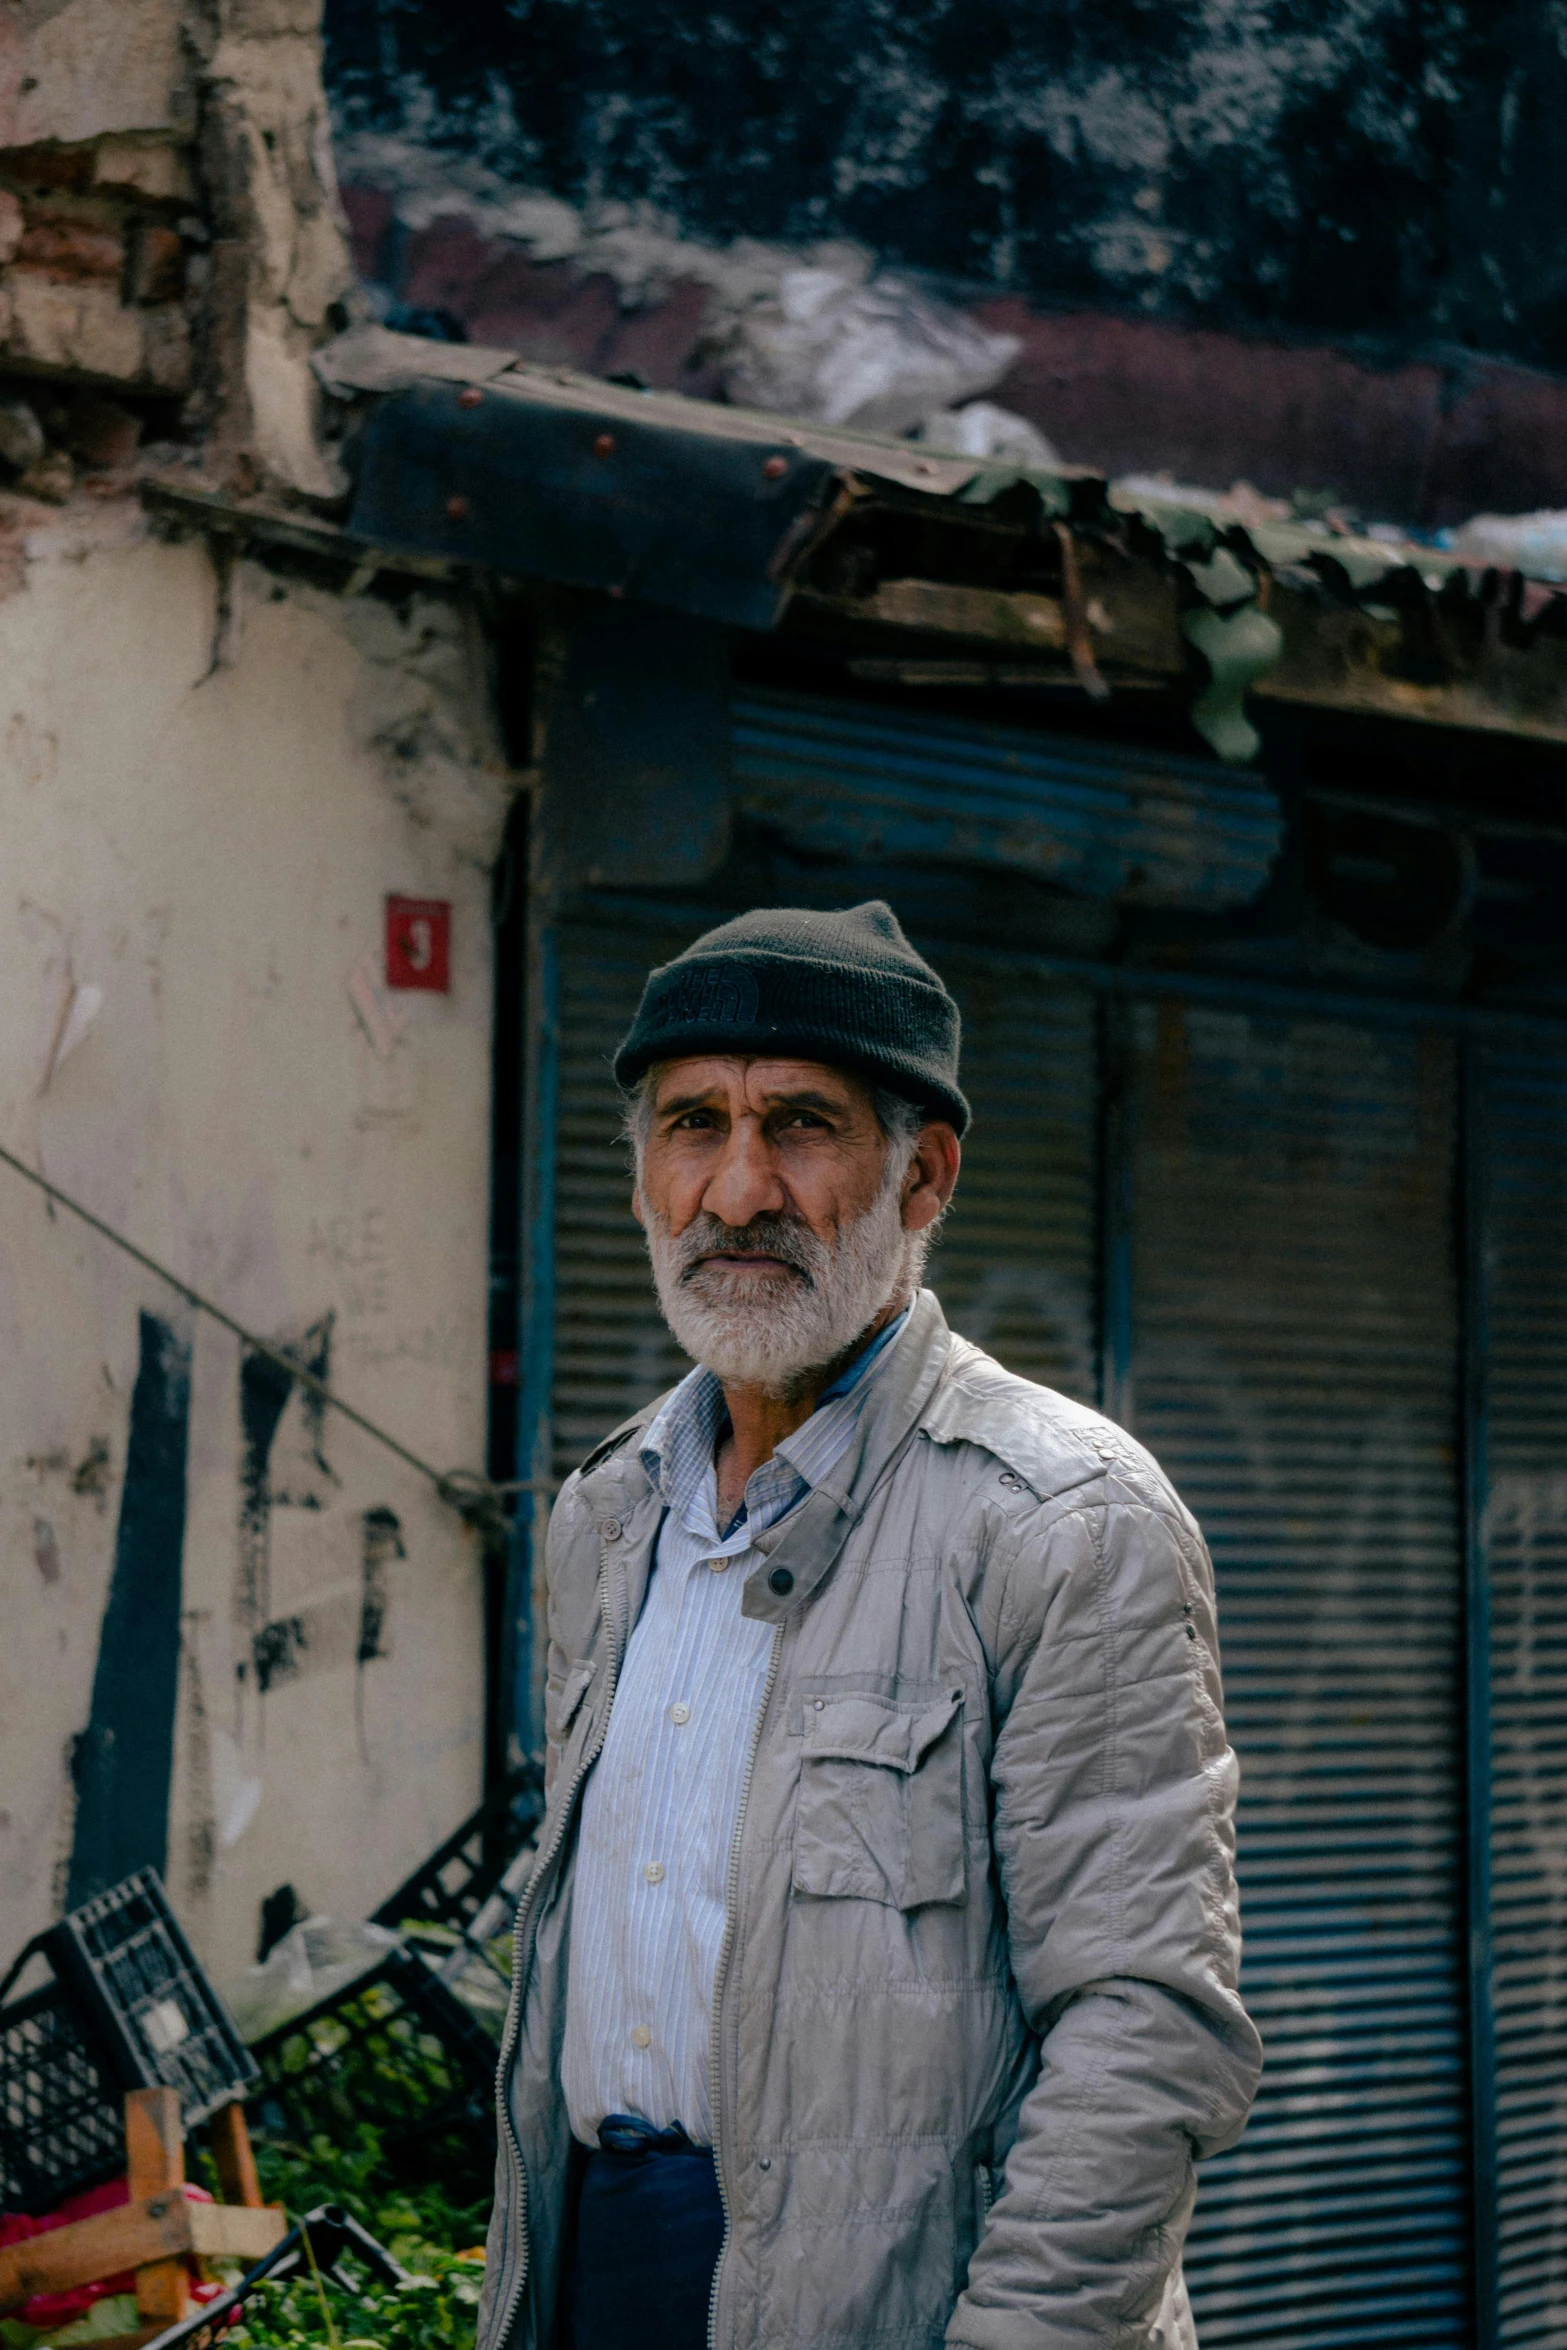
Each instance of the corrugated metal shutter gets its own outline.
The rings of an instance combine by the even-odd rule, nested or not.
[[[1265,1019],[1168,1003],[1130,1018],[1132,1131],[1130,1417],[1199,1517],[1215,1554],[1230,1730],[1243,1764],[1239,1833],[1247,1998],[1269,2052],[1261,2096],[1241,2145],[1204,2167],[1187,2268],[1204,2349],[1311,2350],[1377,2343],[1427,2350],[1470,2342],[1460,1663],[1463,1568],[1454,1456],[1458,1359],[1452,1216],[1453,1071],[1446,1043],[1300,1019]]]
[[[1092,897],[1210,910],[1250,903],[1264,887],[1281,842],[1282,818],[1276,793],[1264,777],[1149,751],[864,704],[749,690],[732,705],[736,805],[802,848],[853,859],[938,860],[1026,872]]]
[[[965,1148],[961,1190],[931,1260],[929,1277],[953,1326],[1017,1372],[1092,1403],[1097,1390],[1097,1057],[1095,1005],[1090,993],[984,967],[951,947],[928,949],[960,1003],[963,1020],[963,1078],[976,1118]]]
[[[639,1229],[630,1215],[628,1151],[620,1138],[622,1107],[611,1073],[611,1056],[631,1023],[649,967],[681,951],[702,925],[675,928],[650,920],[647,925],[610,921],[563,925],[558,934],[561,1036],[556,1171],[556,1306],[552,1416],[554,1475],[563,1479],[610,1429],[690,1368],[659,1315]]]
[[[1094,1008],[1089,994],[995,973],[946,948],[940,963],[963,1008],[966,1083],[977,1113],[960,1206],[941,1240],[930,1274],[955,1325],[1023,1372],[1091,1400],[1095,1388],[1096,1228],[1094,1159],[1097,1079]],[[555,1475],[564,1476],[608,1429],[689,1368],[659,1317],[640,1237],[627,1209],[628,1175],[609,1056],[630,1023],[648,967],[679,951],[704,924],[675,929],[621,919],[567,924],[559,930],[561,1046],[556,1192],[556,1329],[553,1416]]]
[[[1498,2179],[1500,2344],[1507,2350],[1560,2350],[1567,2341],[1567,1063],[1492,1052],[1483,1063],[1477,1129],[1485,1160],[1489,1337],[1486,1559],[1491,1598],[1492,1803],[1491,1836]]]

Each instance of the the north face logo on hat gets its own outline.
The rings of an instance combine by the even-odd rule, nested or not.
[[[755,973],[741,963],[726,963],[693,967],[681,975],[665,1002],[665,1017],[682,1024],[721,1028],[746,1026],[755,1021],[760,993]]]

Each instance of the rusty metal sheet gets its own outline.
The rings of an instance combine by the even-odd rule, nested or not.
[[[804,516],[823,503],[837,474],[828,462],[786,442],[780,430],[767,447],[652,423],[640,410],[612,425],[579,404],[559,408],[490,387],[423,384],[382,398],[365,426],[350,522],[359,537],[391,549],[407,548],[506,575],[601,591],[732,625],[768,630],[789,594],[775,560]]]

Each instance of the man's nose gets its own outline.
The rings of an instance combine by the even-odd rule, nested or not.
[[[758,1123],[748,1119],[737,1120],[728,1135],[721,1160],[709,1179],[702,1201],[703,1208],[734,1229],[742,1228],[760,1214],[782,1212],[789,1202],[774,1165],[772,1153]]]

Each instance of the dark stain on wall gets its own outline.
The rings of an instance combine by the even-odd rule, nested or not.
[[[247,1349],[242,1354],[240,1377],[241,1458],[235,1615],[243,1644],[255,1640],[254,1664],[259,1687],[264,1691],[286,1662],[265,1639],[278,1628],[265,1624],[270,1612],[270,1532],[274,1507],[321,1508],[313,1479],[335,1480],[323,1451],[325,1406],[320,1393],[306,1387],[301,1394],[305,1442],[304,1461],[294,1460],[289,1477],[281,1482],[273,1462],[279,1426],[298,1381],[276,1360]],[[334,1315],[330,1312],[308,1328],[289,1352],[316,1381],[329,1382]]]
[[[1567,168],[1556,126],[1567,98],[1567,21],[1561,6],[1512,0],[1000,0],[806,0],[787,11],[676,0],[653,11],[631,0],[327,0],[329,71],[342,124],[403,130],[571,199],[648,200],[703,237],[857,238],[904,265],[1037,299],[1280,333],[1365,337],[1384,348],[1456,343],[1548,366],[1567,366],[1567,249],[1558,235]]]
[[[144,1312],[140,1319],[140,1361],[131,1406],[115,1554],[101,1631],[89,1721],[73,1753],[76,1807],[66,1903],[73,1908],[143,1865],[165,1869],[180,1655],[182,1557],[185,1526],[190,1366],[189,1346],[163,1320]]]
[[[379,1505],[363,1512],[360,1618],[356,1660],[360,1666],[389,1653],[387,1618],[389,1604],[388,1567],[392,1561],[407,1558],[399,1517],[391,1508]]]

